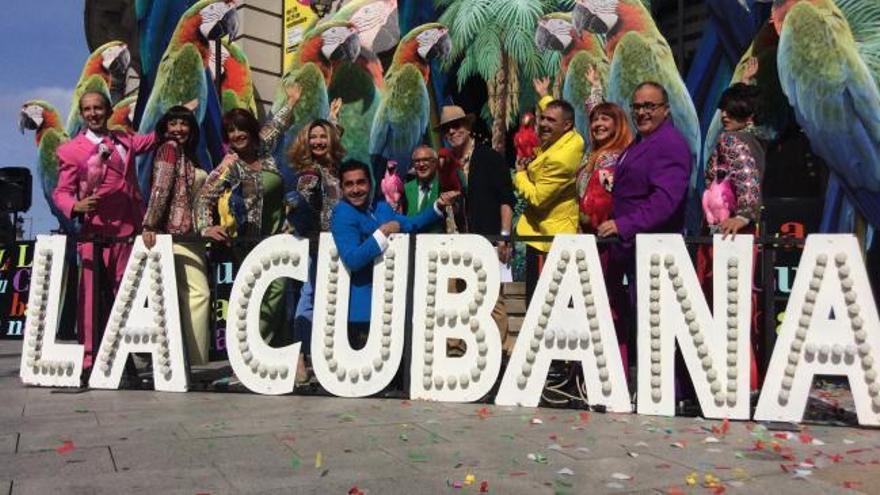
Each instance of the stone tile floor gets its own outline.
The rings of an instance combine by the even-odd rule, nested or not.
[[[390,399],[342,399],[312,396],[263,397],[251,394],[194,392],[179,394],[134,390],[69,393],[22,386],[18,378],[20,342],[0,341],[0,493],[178,493],[201,494],[242,493],[398,494],[469,493],[572,493],[771,493],[775,495],[849,492],[880,493],[880,430],[811,422],[797,432],[772,431],[756,423],[592,413],[574,410],[510,408],[483,404],[449,404]],[[847,407],[847,390],[830,386],[816,393],[827,407]]]

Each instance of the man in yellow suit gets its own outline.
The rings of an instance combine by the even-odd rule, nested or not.
[[[576,172],[584,152],[584,140],[574,129],[574,109],[568,102],[554,99],[548,95],[549,79],[535,81],[536,92],[543,97],[539,100],[540,117],[538,123],[538,134],[542,144],[533,160],[517,160],[514,186],[524,199],[526,206],[516,226],[516,235],[521,236],[544,236],[567,233],[576,233],[578,216],[575,183]],[[526,244],[526,298],[530,300],[542,268],[543,260],[550,247],[550,242],[531,241]]]

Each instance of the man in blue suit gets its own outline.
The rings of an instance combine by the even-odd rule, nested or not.
[[[371,205],[371,184],[368,164],[349,159],[340,166],[339,177],[342,193],[342,201],[338,202],[331,217],[331,232],[341,259],[351,273],[351,292],[349,308],[349,330],[353,347],[358,348],[364,344],[370,320],[373,266],[374,259],[382,254],[388,246],[388,236],[395,233],[415,233],[425,229],[442,218],[442,210],[456,201],[459,191],[442,192],[432,208],[427,208],[417,215],[410,217],[396,213],[385,201],[380,201],[374,209]]]

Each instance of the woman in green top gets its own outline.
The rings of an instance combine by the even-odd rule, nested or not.
[[[196,221],[199,231],[203,236],[218,242],[228,244],[233,235],[244,237],[266,237],[282,232],[285,220],[284,187],[281,175],[272,153],[279,139],[291,123],[292,110],[300,96],[300,86],[294,85],[286,88],[288,98],[286,103],[261,129],[254,115],[243,109],[232,109],[223,116],[224,141],[229,145],[229,152],[208,177],[200,193],[196,210]],[[260,331],[264,339],[273,346],[282,346],[293,342],[288,332],[279,330],[285,329],[283,300],[285,279],[278,279],[269,286],[261,307]],[[220,197],[227,190],[232,191],[229,202],[235,221],[235,233],[230,232],[222,226],[215,224],[214,212]],[[241,261],[248,251],[240,243],[234,253]]]

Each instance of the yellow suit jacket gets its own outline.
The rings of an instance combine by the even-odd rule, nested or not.
[[[575,130],[571,130],[546,149],[541,151],[525,170],[515,173],[514,186],[526,201],[526,207],[516,226],[516,234],[521,236],[532,235],[551,235],[565,233],[577,233],[578,209],[575,183],[576,173],[584,152],[584,140]],[[528,242],[527,244],[541,251],[547,252],[550,248],[550,242]],[[543,109],[552,98],[546,96],[538,105]]]

